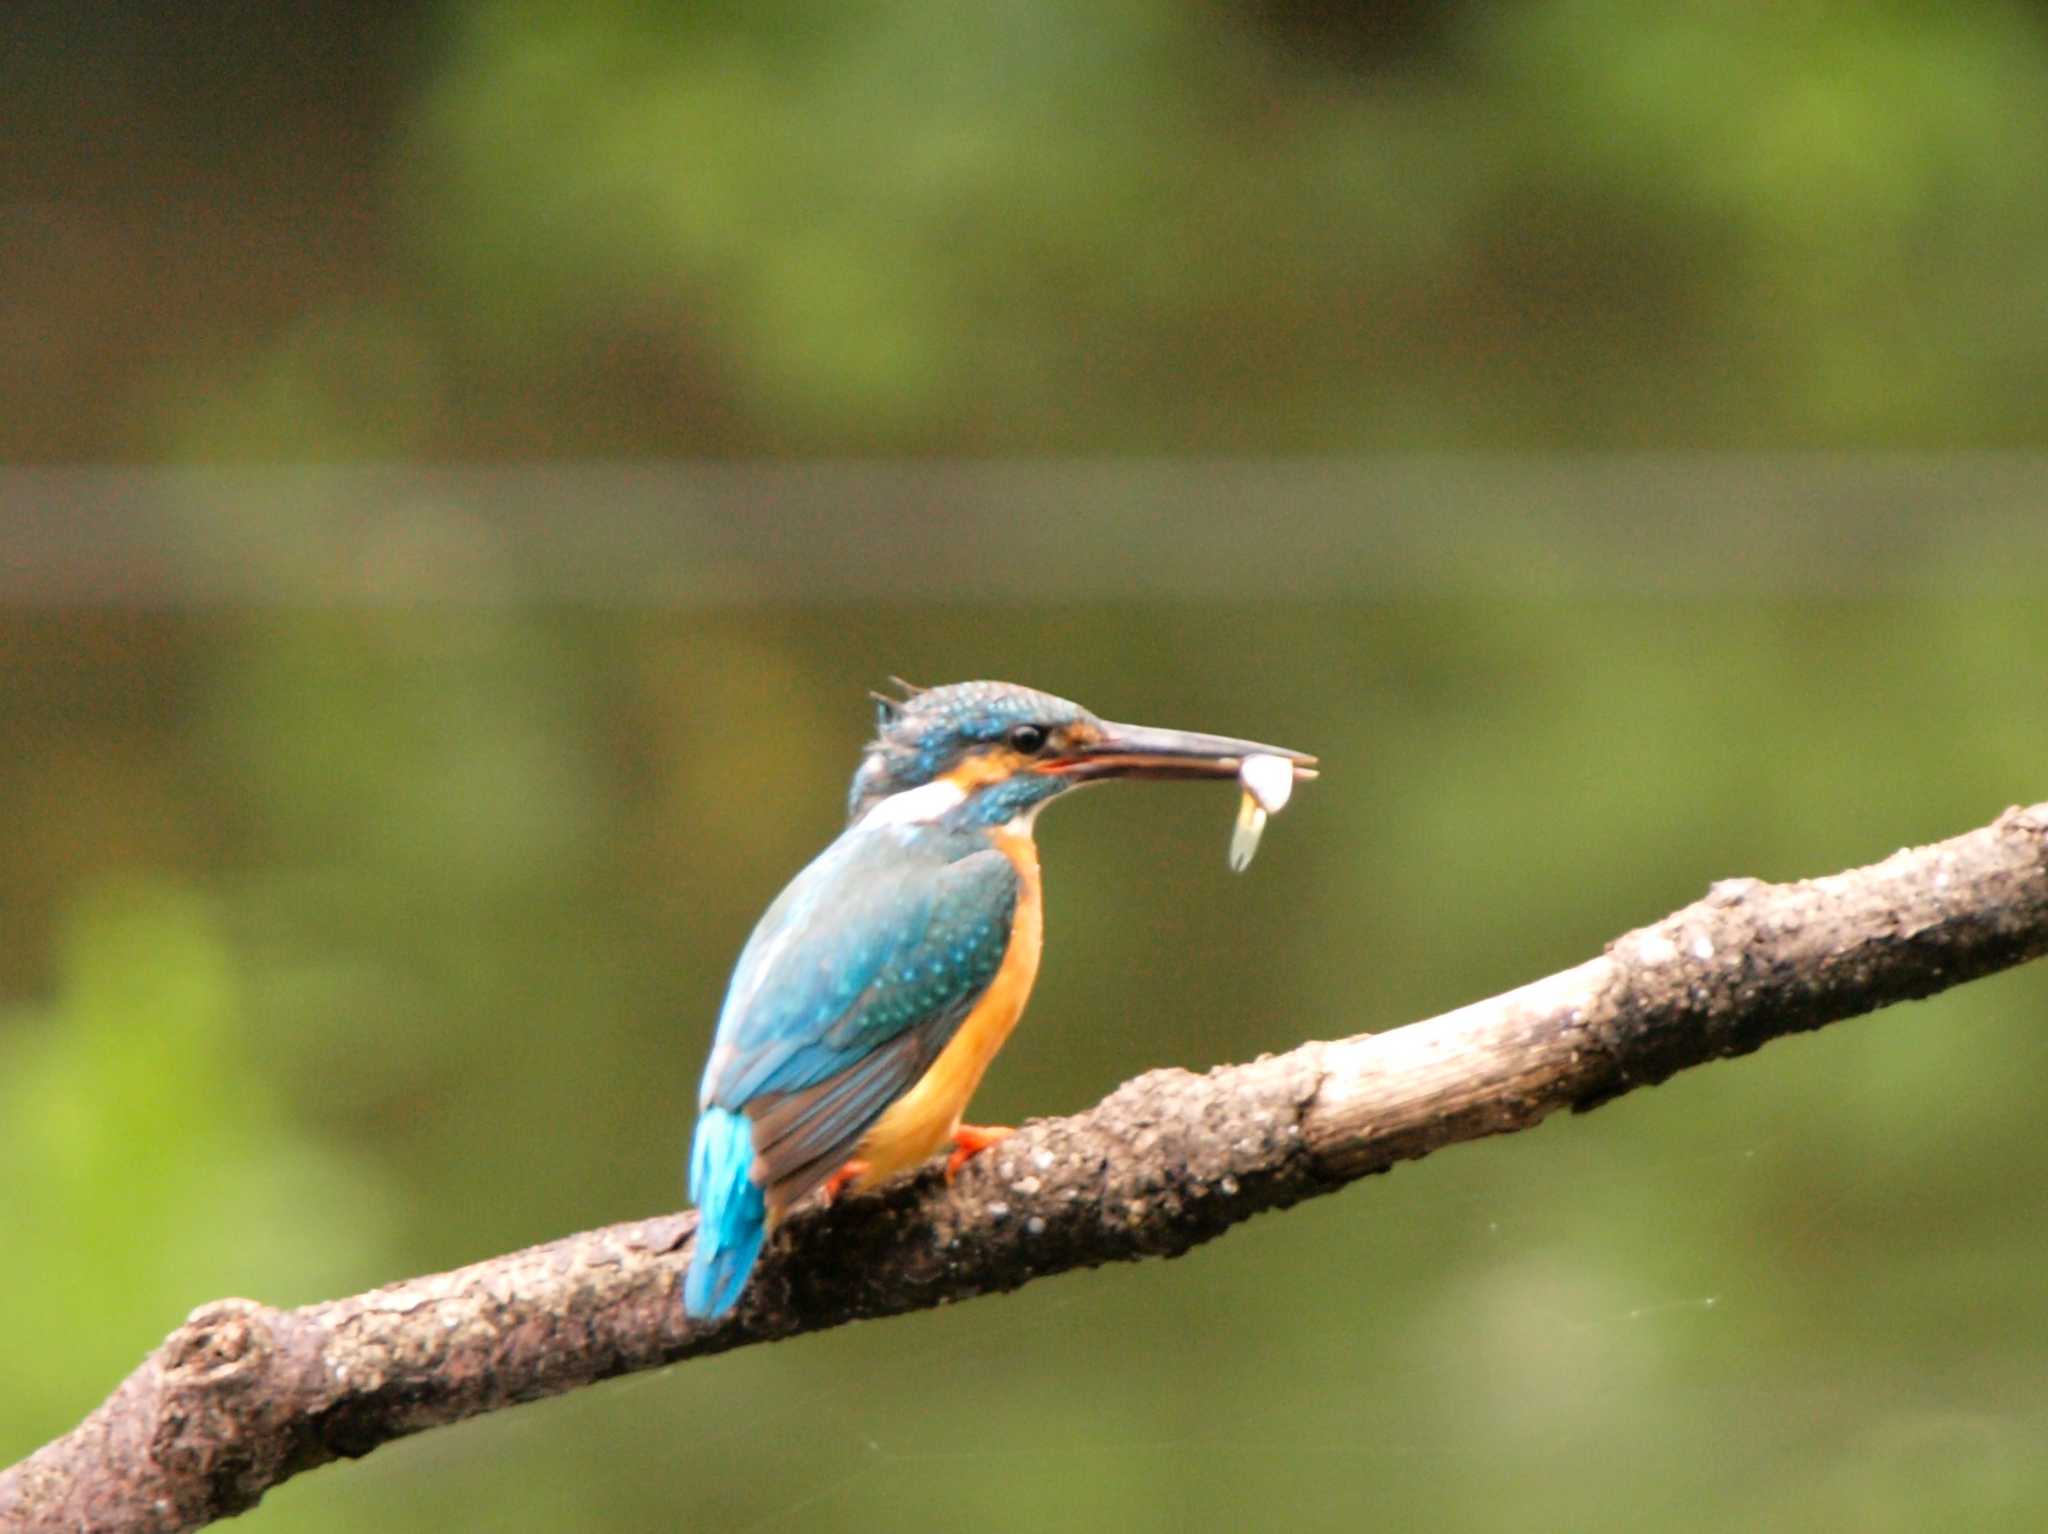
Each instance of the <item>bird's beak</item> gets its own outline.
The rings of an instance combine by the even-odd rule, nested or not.
[[[1316,756],[1248,740],[1201,733],[1105,722],[1100,737],[1044,764],[1041,770],[1081,782],[1117,777],[1173,779],[1233,778],[1247,756],[1264,755],[1279,757],[1293,763],[1296,780],[1315,777]]]

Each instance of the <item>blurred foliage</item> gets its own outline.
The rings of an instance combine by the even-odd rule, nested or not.
[[[4,456],[308,457],[913,451],[983,453],[1782,445],[2009,445],[2037,441],[2048,348],[2048,30],[2038,7],[1988,0],[1945,6],[1633,6],[1606,0],[1215,4],[1176,0],[988,6],[451,0],[408,8],[319,0],[286,12],[244,0],[178,6],[24,0],[0,74],[26,155],[0,260],[11,398],[0,419]]]
[[[135,1365],[134,1345],[204,1295],[251,1292],[314,1298],[342,1272],[373,1272],[397,1258],[393,1191],[363,1159],[306,1132],[280,1100],[280,1087],[249,1056],[234,952],[203,899],[162,881],[115,884],[81,891],[63,943],[55,1006],[10,1018],[0,1040],[0,1184],[9,1190],[6,1249],[33,1259],[15,1264],[6,1287],[12,1315],[42,1320],[46,1333],[16,1336],[0,1423],[11,1445],[31,1443],[79,1408],[81,1384],[116,1380]]]
[[[1205,1065],[1427,1014],[1562,966],[1730,874],[1790,877],[1855,865],[2047,795],[2038,464],[1942,450],[2039,447],[2048,362],[2048,33],[2038,6],[1636,7],[1607,3],[755,5],[14,0],[0,77],[12,142],[0,215],[0,459],[181,463],[189,475],[0,473],[0,1307],[11,1317],[0,1460],[66,1428],[191,1307],[227,1293],[303,1302],[675,1204],[700,1058],[732,956],[780,883],[830,837],[880,679],[1010,675],[1127,717],[1290,741],[1327,760],[1242,881],[1222,871],[1230,795],[1189,788],[1084,795],[1045,823],[1051,933],[1038,1000],[978,1104],[994,1120],[1075,1108],[1151,1065]],[[252,1517],[274,1529],[1133,1528],[2026,1529],[2048,1514],[2048,1223],[2039,1218],[2048,975],[2038,967],[1706,1071],[1541,1132],[1452,1152],[1167,1264],[1066,1277],[999,1300],[700,1362],[422,1438],[286,1486]],[[1935,449],[1803,471],[1714,449]],[[668,470],[640,459],[823,454],[903,463]],[[989,486],[931,456],[1073,456]],[[278,458],[345,465],[287,484],[223,466]],[[504,459],[480,484],[422,464]]]

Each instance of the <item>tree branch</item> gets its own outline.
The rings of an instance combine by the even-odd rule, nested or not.
[[[1208,1072],[1152,1071],[1074,1118],[1034,1122],[974,1161],[950,1188],[934,1174],[795,1214],[777,1234],[739,1309],[715,1327],[687,1322],[677,1296],[695,1217],[675,1214],[607,1228],[354,1297],[286,1311],[230,1299],[198,1309],[82,1425],[0,1475],[0,1529],[187,1531],[254,1505],[266,1490],[299,1472],[403,1436],[617,1375],[868,1317],[927,1308],[1081,1266],[1181,1253],[1261,1211],[1284,1207],[1454,1142],[1530,1127],[1558,1108],[1586,1109],[1695,1064],[1752,1051],[1771,1039],[1935,992],[2048,952],[2048,803],[2008,811],[1990,826],[1844,874],[1782,885],[1731,879],[1662,921],[1617,938],[1599,958],[1495,998],[1383,1034],[1306,1044],[1286,1054]]]

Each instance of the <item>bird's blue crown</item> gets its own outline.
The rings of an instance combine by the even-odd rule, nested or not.
[[[933,782],[976,754],[1007,748],[1029,757],[1043,748],[1048,737],[1075,726],[1099,728],[1100,722],[1083,706],[1044,692],[998,681],[970,681],[910,692],[903,700],[877,695],[877,734],[867,748],[849,791],[849,817],[856,820],[884,798]],[[1068,786],[1058,778],[1028,772],[982,785],[974,795],[974,819],[997,823]]]

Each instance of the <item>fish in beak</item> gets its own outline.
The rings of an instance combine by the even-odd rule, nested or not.
[[[1315,777],[1316,756],[1254,741],[1197,732],[1104,722],[1098,735],[1045,762],[1039,769],[1083,782],[1122,777],[1166,779],[1224,779],[1237,777],[1247,757],[1278,757],[1291,765],[1297,780]]]

